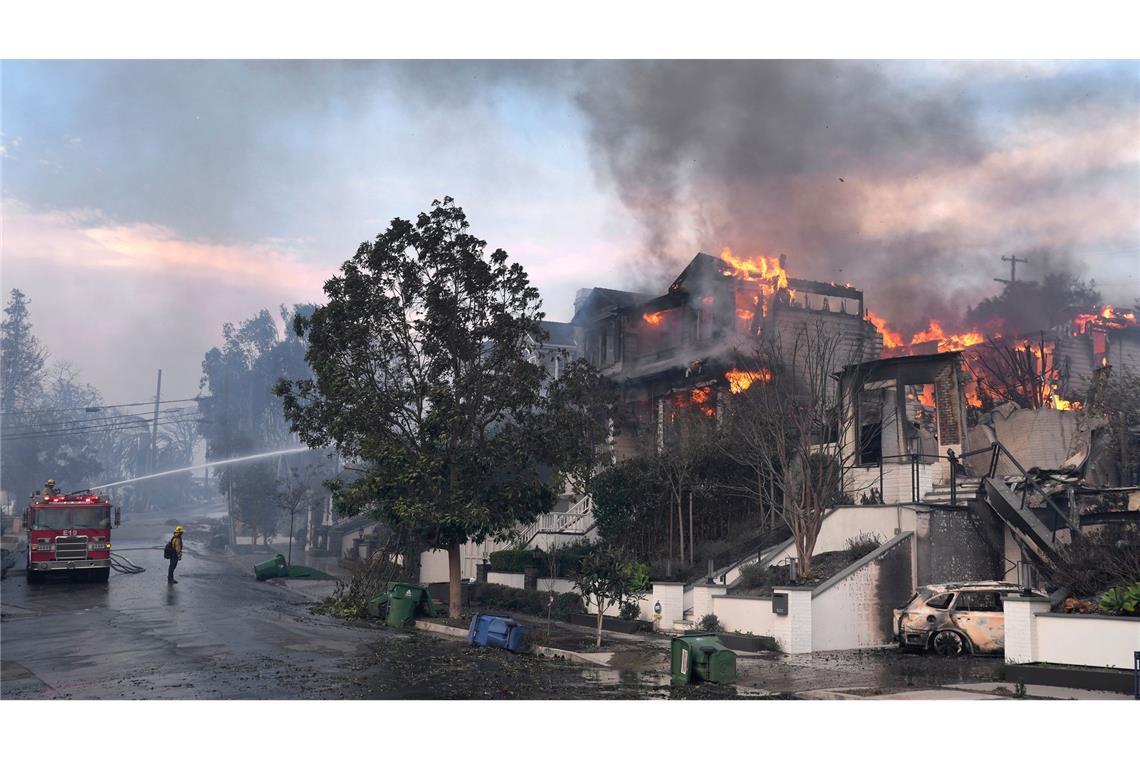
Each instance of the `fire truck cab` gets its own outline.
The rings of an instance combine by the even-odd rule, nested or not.
[[[50,575],[69,575],[73,577],[86,577],[99,582],[108,582],[111,568],[112,505],[99,495],[83,492],[77,494],[33,496],[33,501],[25,513],[25,524],[27,528],[27,579],[29,584],[40,583]],[[113,511],[114,527],[120,526],[121,511],[116,507]]]

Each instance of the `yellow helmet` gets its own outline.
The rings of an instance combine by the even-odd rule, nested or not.
[[[174,532],[176,534],[180,534],[184,532],[184,528],[182,526],[179,526],[175,527]]]
[[[54,487],[55,483],[54,479],[48,479],[45,485],[52,487]]]

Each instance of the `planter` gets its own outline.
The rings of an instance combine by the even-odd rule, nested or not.
[[[758,636],[728,633],[717,633],[716,635],[726,647],[733,650],[750,652],[763,651],[780,651],[774,638],[766,636]]]
[[[639,631],[641,626],[641,621],[635,620],[629,621],[609,616],[603,616],[603,630],[625,633],[635,633]],[[597,622],[596,615],[579,613],[571,613],[569,623],[584,626],[596,629]]]

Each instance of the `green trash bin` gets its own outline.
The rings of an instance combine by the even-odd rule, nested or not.
[[[389,626],[401,627],[405,625],[416,616],[417,612],[425,616],[435,616],[435,611],[428,590],[423,586],[407,583],[396,582],[389,584],[388,599],[388,610],[386,622]]]
[[[371,599],[367,604],[367,612],[370,617],[377,618],[383,617],[386,613],[389,598],[387,591]]]
[[[715,636],[701,634],[676,637],[671,641],[671,673],[673,685],[683,685],[696,681],[704,681],[716,683],[730,683],[736,680],[736,656]]]
[[[271,578],[288,576],[288,567],[284,556],[280,554],[276,554],[272,559],[259,563],[254,566],[255,577],[261,581]]]

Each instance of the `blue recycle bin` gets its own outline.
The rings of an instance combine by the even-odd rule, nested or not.
[[[525,648],[526,628],[512,619],[479,613],[474,616],[469,627],[467,638],[468,643],[477,646],[486,646],[500,648],[516,653],[521,652]]]

